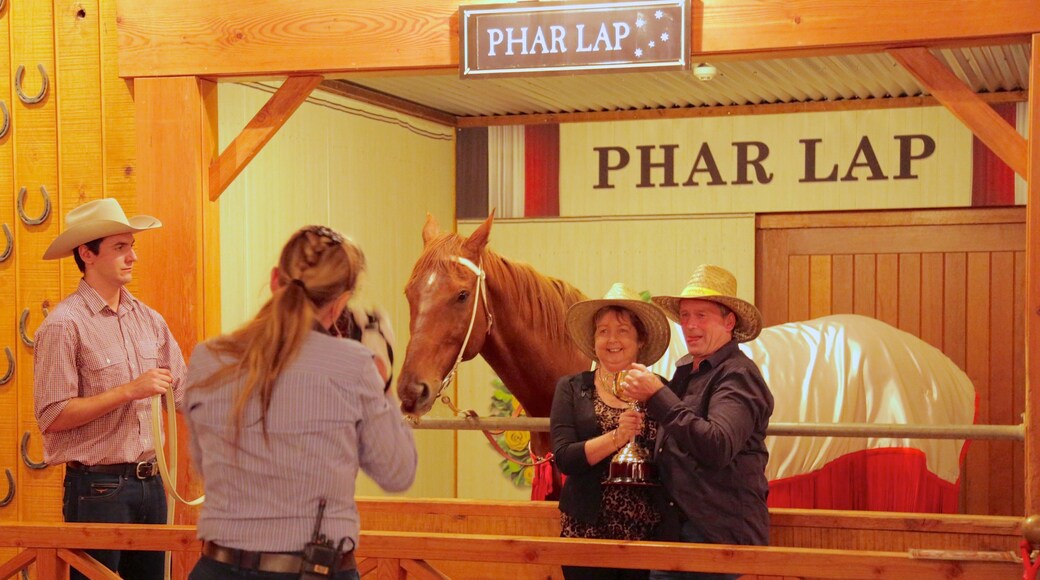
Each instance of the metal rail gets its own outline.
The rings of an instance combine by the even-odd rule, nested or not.
[[[830,423],[771,423],[766,431],[768,436],[815,436],[869,438],[950,439],[999,440],[1025,441],[1025,425],[961,425],[949,426],[853,423],[834,424]],[[530,417],[509,418],[505,417],[483,417],[450,419],[423,418],[411,427],[418,429],[443,430],[481,430],[494,431],[515,430],[541,432],[549,432],[549,419]]]

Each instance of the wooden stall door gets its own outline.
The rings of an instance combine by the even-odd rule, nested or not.
[[[758,217],[756,299],[767,325],[810,319],[830,314],[853,313],[873,317],[915,335],[943,351],[973,380],[978,400],[977,424],[1020,424],[1024,410],[1024,340],[1025,208],[995,208],[877,212],[762,215]],[[961,513],[1023,516],[1024,504],[1024,450],[1022,442],[973,441],[961,467]]]

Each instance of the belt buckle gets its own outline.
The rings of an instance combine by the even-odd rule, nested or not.
[[[135,467],[135,477],[140,480],[147,479],[155,475],[155,464],[148,462],[138,462]]]

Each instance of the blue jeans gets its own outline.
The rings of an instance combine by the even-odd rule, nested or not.
[[[704,573],[698,572],[689,572],[663,571],[655,570],[650,572],[649,576],[650,580],[736,580],[741,574]],[[680,533],[680,541],[687,543],[706,543],[705,539],[702,533],[692,525],[690,521],[684,521],[682,525]]]
[[[67,469],[64,481],[63,512],[65,523],[102,523],[165,524],[167,504],[161,478],[157,476],[144,480],[112,474],[86,473]],[[164,575],[164,552],[144,551],[88,550],[88,554],[113,571],[117,572],[124,578],[161,580]],[[75,580],[86,577],[75,570],[71,570],[71,579]]]
[[[221,563],[204,556],[202,556],[188,576],[189,580],[211,580],[234,579],[267,580],[299,580],[299,573],[286,573],[264,572],[242,568],[229,564]],[[339,571],[332,579],[336,580],[360,580],[356,569]]]

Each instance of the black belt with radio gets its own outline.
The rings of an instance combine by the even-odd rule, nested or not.
[[[342,549],[346,538],[342,538],[337,545],[320,531],[326,505],[326,501],[323,497],[320,501],[316,522],[311,541],[306,544],[303,551],[300,575],[300,580],[315,580],[333,577],[338,571],[342,558]]]

